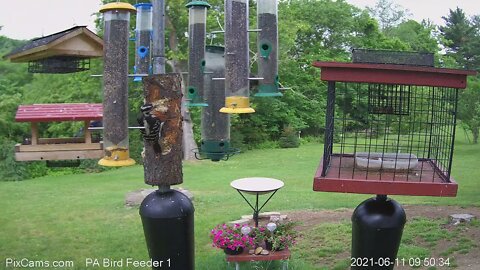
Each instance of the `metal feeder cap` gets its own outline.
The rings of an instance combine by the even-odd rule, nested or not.
[[[113,3],[109,3],[102,6],[99,11],[103,13],[111,10],[125,10],[133,12],[137,12],[136,11],[135,7],[128,3],[122,2],[111,2]]]
[[[192,1],[185,5],[185,7],[190,8],[190,7],[199,6],[203,6],[207,8],[211,8],[211,5],[205,1]]]

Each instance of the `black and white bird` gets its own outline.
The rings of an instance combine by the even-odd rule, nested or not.
[[[144,127],[144,129],[140,129],[144,139],[148,141],[156,142],[153,145],[154,150],[157,154],[161,152],[161,147],[159,141],[161,137],[162,128],[164,123],[159,119],[155,117],[152,113],[153,105],[148,103],[141,106],[141,115],[137,119],[138,124]]]

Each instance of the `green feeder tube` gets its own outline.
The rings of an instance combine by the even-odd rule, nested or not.
[[[194,1],[187,4],[186,7],[189,8],[189,33],[188,41],[189,49],[188,72],[188,79],[187,94],[188,106],[196,106],[203,107],[208,106],[204,99],[204,78],[205,58],[206,23],[207,9],[211,7],[207,2],[201,1]]]
[[[205,57],[206,61],[205,72],[205,87],[204,89],[205,99],[209,106],[202,109],[201,128],[201,134],[202,138],[201,142],[200,153],[203,158],[211,159],[213,161],[218,161],[227,158],[232,152],[230,148],[230,114],[220,113],[219,110],[224,106],[225,96],[225,84],[224,80],[212,80],[212,78],[222,78],[225,74],[225,67],[224,48],[217,46],[207,46]]]
[[[257,0],[257,11],[258,27],[260,30],[258,37],[258,76],[264,79],[259,81],[258,91],[254,96],[261,97],[272,97],[283,96],[279,91],[278,66],[278,0]]]

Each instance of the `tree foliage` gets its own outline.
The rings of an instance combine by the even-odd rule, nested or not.
[[[480,16],[468,18],[461,9],[452,10],[444,17],[446,25],[438,28],[429,21],[418,22],[406,19],[409,12],[388,0],[380,0],[375,7],[362,10],[342,0],[279,0],[279,73],[281,85],[285,87],[282,98],[262,98],[252,97],[252,106],[256,109],[256,114],[232,116],[231,138],[237,148],[243,145],[257,145],[284,137],[284,127],[288,127],[290,134],[323,135],[325,122],[326,84],[319,79],[319,69],[311,67],[314,61],[350,61],[352,48],[381,49],[434,52],[440,60],[439,64],[445,67],[461,67],[479,69],[480,45]],[[102,102],[102,80],[97,78],[91,78],[89,74],[102,74],[102,60],[92,61],[92,71],[60,75],[26,73],[26,64],[13,64],[0,59],[0,135],[2,151],[5,155],[0,157],[1,179],[20,179],[46,173],[46,169],[38,164],[14,163],[12,145],[29,135],[28,125],[14,122],[14,115],[18,104],[65,102]],[[185,7],[186,1],[167,1],[166,40],[167,71],[184,72],[187,67],[188,46],[185,34],[188,30],[188,11]],[[467,90],[461,92],[458,117],[478,139],[480,95],[478,79],[471,79]],[[224,0],[209,0],[212,7],[208,10],[207,31],[222,30],[224,17],[223,8]],[[81,124],[56,123],[43,130],[42,136],[71,136],[78,132]],[[134,120],[143,99],[141,84],[130,82],[129,89],[130,118]],[[0,55],[4,55],[24,42],[0,36]],[[130,137],[133,157],[140,161],[141,139],[138,132],[133,132]],[[200,139],[200,110],[191,110],[196,141]],[[256,35],[251,33],[250,38],[252,76],[257,70],[255,61]],[[256,1],[250,0],[250,28],[256,28]],[[222,45],[224,40],[221,33],[208,35],[207,44]],[[344,113],[354,116],[356,110],[366,109],[352,105]],[[131,36],[134,37],[135,16],[131,16]],[[130,49],[130,65],[133,71],[134,51]],[[361,125],[362,119],[360,118],[350,125]],[[102,34],[100,16],[96,24]],[[443,46],[446,55],[442,55],[439,44]],[[138,1],[129,0],[133,5]],[[103,0],[104,4],[113,0]],[[251,93],[257,92],[254,86]]]
[[[440,32],[443,37],[442,41],[448,56],[455,60],[457,66],[468,69],[474,69],[480,72],[480,21],[478,15],[471,18],[467,17],[463,10],[457,7],[455,10],[450,10],[448,16],[442,17],[445,22],[445,26],[439,27]],[[461,91],[459,103],[459,118],[462,122],[473,135],[473,142],[478,143],[480,128],[480,86],[478,76],[470,80],[468,89]]]

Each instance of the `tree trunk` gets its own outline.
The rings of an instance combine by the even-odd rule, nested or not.
[[[147,77],[143,79],[144,87],[144,94],[146,102],[154,105],[151,114],[164,123],[161,132],[161,136],[159,141],[150,141],[144,140],[145,149],[144,164],[144,178],[146,184],[162,187],[183,183],[182,162],[182,127],[181,104],[182,97],[181,88],[181,76],[178,74],[162,74]],[[154,147],[156,143],[160,144],[161,149],[160,153],[155,152]]]
[[[186,106],[185,93],[185,87],[182,79],[182,92],[183,94],[181,110],[183,119],[183,139],[182,137],[183,145],[183,160],[191,160],[195,159],[194,150],[198,148],[194,138],[193,127],[193,123],[191,119],[190,112]],[[177,31],[167,15],[166,17],[167,23],[170,27],[171,31],[169,37],[169,46],[172,51],[177,52],[178,50],[178,46]],[[182,74],[183,70],[179,61],[175,60],[171,61],[168,61],[168,63],[172,68],[175,73]]]
[[[479,127],[474,128],[472,129],[473,139],[473,144],[478,144],[479,133],[480,129]]]

